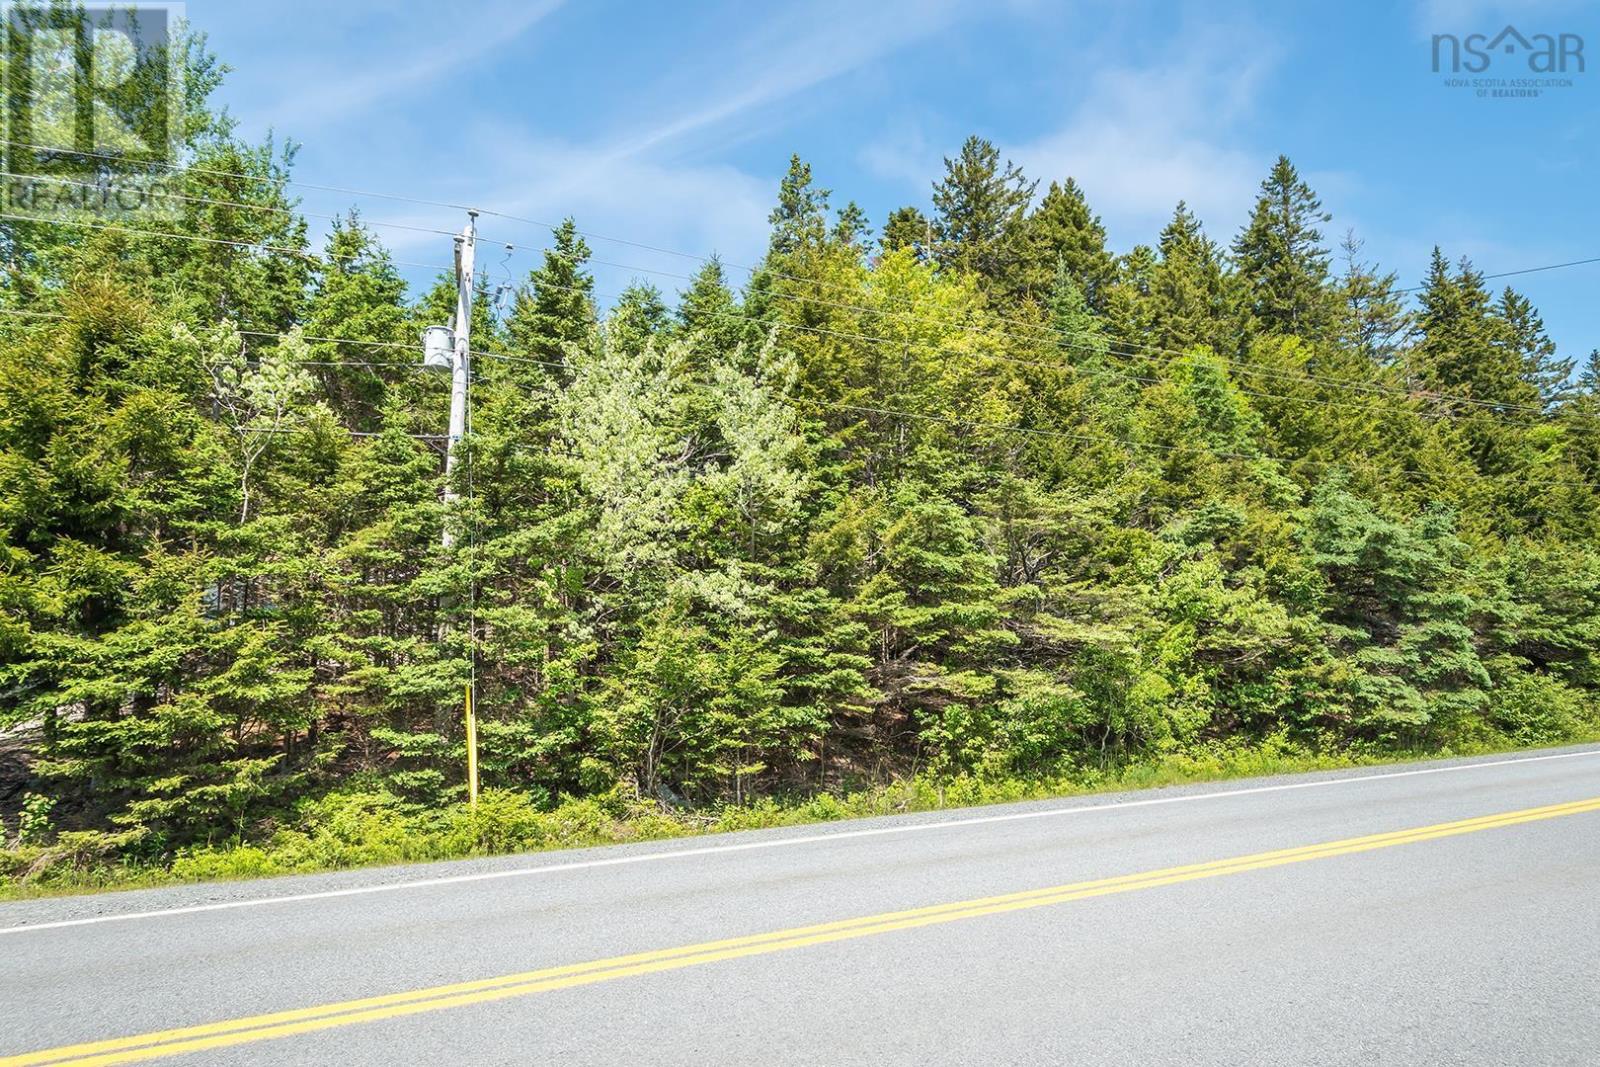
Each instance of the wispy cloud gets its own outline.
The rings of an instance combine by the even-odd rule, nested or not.
[[[708,78],[701,64],[695,64],[686,80],[656,86],[643,98],[672,101],[669,107],[657,106],[658,118],[614,140],[610,150],[621,156],[636,156],[732,123],[868,65],[952,25],[966,9],[958,0],[894,0],[871,5],[839,2],[782,11],[725,50],[738,60]]]
[[[901,0],[868,8],[841,2],[781,12],[730,43],[725,53],[738,59],[710,75],[701,67],[679,69],[638,94],[654,105],[647,119],[589,142],[554,137],[531,126],[505,120],[477,123],[469,140],[475,154],[462,185],[447,195],[550,222],[572,213],[584,227],[667,248],[718,252],[734,261],[755,259],[765,247],[768,212],[775,195],[776,174],[754,174],[727,163],[706,161],[733,140],[781,124],[780,107],[948,27],[967,10],[954,0],[924,3]],[[694,261],[596,243],[596,256],[668,273],[692,274]],[[601,268],[602,280],[626,281],[626,269]],[[679,288],[680,280],[658,276],[653,279],[665,289]],[[543,241],[548,235],[523,231],[516,239]],[[486,187],[482,176],[497,176]]]
[[[1062,128],[1037,139],[1009,147],[1009,152],[1032,174],[1049,180],[1075,176],[1119,244],[1150,240],[1181,198],[1186,201],[1216,235],[1224,235],[1242,221],[1267,163],[1261,151],[1248,147],[1247,126],[1255,116],[1262,85],[1277,62],[1270,43],[1253,39],[1249,30],[1235,28],[1230,42],[1198,40],[1186,34],[1187,46],[1151,65],[1106,69],[1095,75],[1073,116]]]
[[[1271,157],[1250,145],[1250,125],[1257,116],[1261,89],[1277,65],[1277,49],[1246,26],[1225,30],[1183,31],[1183,47],[1170,47],[1136,65],[1102,66],[1090,77],[1062,125],[1041,135],[1000,144],[1001,153],[1044,182],[1075,178],[1106,223],[1115,247],[1151,240],[1182,198],[1216,236],[1224,236],[1244,218]],[[931,145],[920,125],[903,123],[888,130],[859,154],[863,167],[878,177],[901,183],[925,201],[930,183],[941,173],[944,151]]]
[[[256,117],[268,126],[292,127],[297,135],[370,114],[379,107],[440,82],[443,78],[511,43],[562,6],[565,0],[533,0],[467,19],[450,19],[453,28],[441,35],[432,19],[401,20],[411,32],[362,50],[366,62],[352,70],[346,54],[295,72],[291,80],[303,87],[257,110]]]

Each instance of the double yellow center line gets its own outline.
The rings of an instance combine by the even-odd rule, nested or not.
[[[78,1067],[133,1063],[172,1055],[245,1044],[637,976],[892,932],[1357,853],[1600,810],[1600,797],[1590,799],[1238,857],[862,917],[505,975],[491,978],[49,1049],[0,1059],[0,1067],[40,1067],[69,1064]]]

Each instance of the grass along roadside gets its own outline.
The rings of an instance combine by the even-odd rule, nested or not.
[[[800,825],[866,817],[1222,781],[1244,778],[1537,750],[1507,742],[1433,751],[1314,752],[1272,741],[1254,746],[1230,745],[1040,779],[971,777],[902,779],[847,793],[794,798],[766,798],[740,806],[670,811],[619,793],[564,802],[550,810],[538,810],[525,795],[505,790],[486,791],[475,810],[463,805],[419,812],[385,791],[340,791],[301,805],[296,824],[257,842],[234,842],[186,850],[168,859],[142,859],[116,854],[139,843],[127,835],[62,833],[54,843],[0,849],[0,900],[315,872],[564,849]],[[1600,740],[1600,730],[1563,741],[1574,744]]]

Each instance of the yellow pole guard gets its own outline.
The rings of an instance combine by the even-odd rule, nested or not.
[[[469,799],[471,806],[475,807],[478,801],[479,787],[476,722],[472,688],[470,682],[465,688],[465,715],[467,758],[467,768]]]

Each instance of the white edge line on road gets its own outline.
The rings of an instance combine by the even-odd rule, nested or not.
[[[1303,789],[1320,788],[1574,758],[1600,757],[1598,749],[1364,775],[1278,784],[1239,789],[975,817],[681,849],[556,864],[260,898],[220,902],[138,912],[121,913],[0,928],[0,936],[71,927],[354,896],[598,868],[918,832],[1093,813],[1104,813],[1151,806],[1222,799]]]

